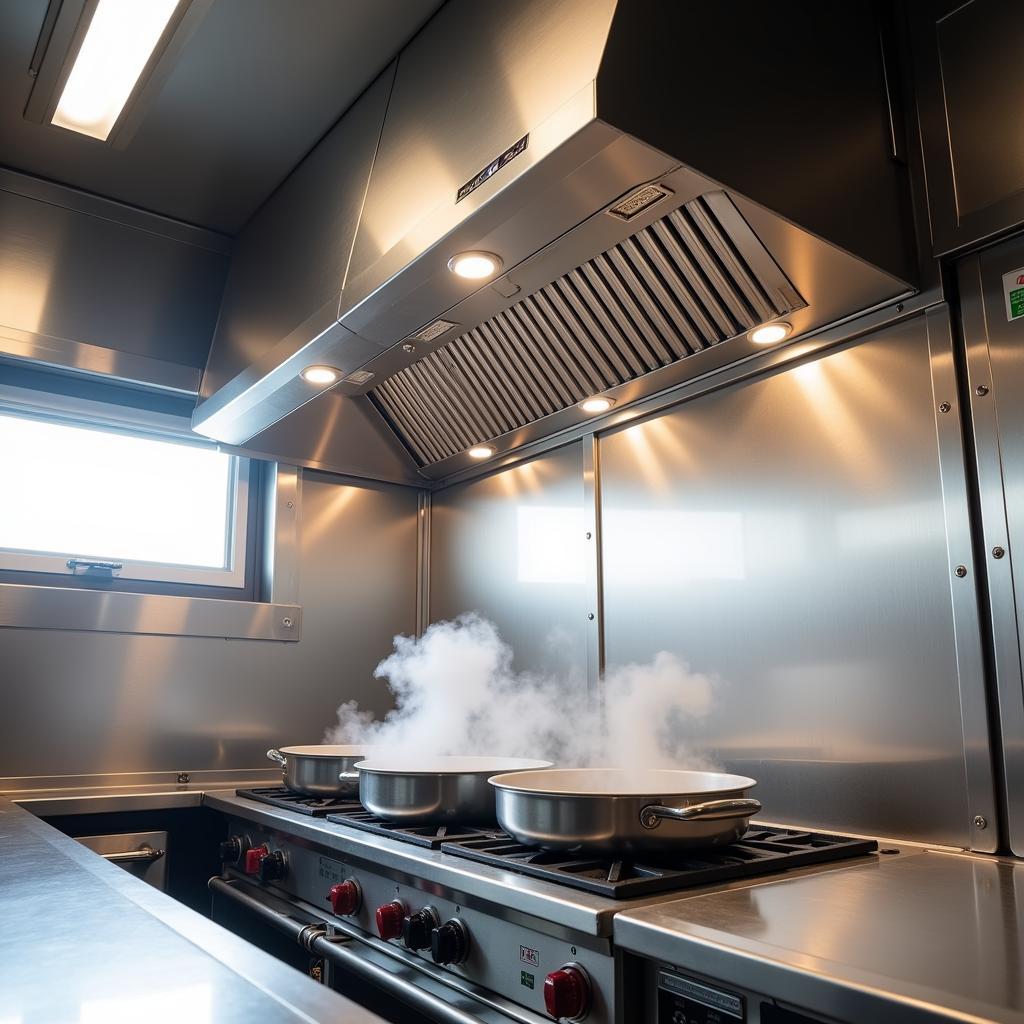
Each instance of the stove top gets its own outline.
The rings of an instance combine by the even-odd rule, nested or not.
[[[738,842],[726,846],[682,851],[676,856],[636,860],[604,858],[547,851],[520,844],[505,834],[442,843],[444,852],[614,899],[632,898],[782,871],[790,868],[863,855],[878,849],[876,841],[753,824]]]
[[[364,809],[359,801],[301,796],[283,787],[236,790],[237,795],[355,829],[519,873],[611,899],[628,899],[783,871],[790,868],[865,855],[878,849],[875,841],[816,832],[753,824],[741,840],[727,846],[679,851],[679,855],[634,860],[547,851],[521,844],[494,825],[462,826],[405,826],[389,822]]]
[[[307,796],[296,793],[283,786],[248,789],[236,789],[236,795],[258,801],[288,810],[315,817],[324,817],[333,812],[349,810],[362,811],[362,807],[357,800],[347,800],[340,798],[323,798]]]
[[[432,849],[440,849],[466,841],[500,841],[509,839],[496,825],[475,827],[462,825],[452,826],[439,825],[405,826],[387,821],[367,811],[357,803],[354,807],[328,814],[327,821],[349,826],[371,833],[385,836]],[[457,852],[456,848],[447,852]]]

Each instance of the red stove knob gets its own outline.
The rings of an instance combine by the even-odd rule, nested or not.
[[[250,875],[258,876],[262,860],[269,855],[269,848],[265,845],[249,848],[245,853],[244,860],[244,871]]]
[[[361,893],[359,885],[355,880],[350,878],[334,885],[329,890],[328,899],[334,914],[345,916],[354,915],[358,910],[361,903]]]
[[[375,914],[378,933],[381,938],[387,940],[397,938],[402,935],[405,916],[405,907],[399,900],[377,907]]]
[[[579,965],[567,964],[559,969],[548,974],[544,983],[544,999],[547,1012],[553,1019],[575,1021],[582,1020],[587,1014],[590,1004],[590,984],[588,976]]]

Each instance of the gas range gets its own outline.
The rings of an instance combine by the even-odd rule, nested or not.
[[[671,862],[643,864],[545,852],[524,847],[496,828],[405,828],[377,819],[355,802],[314,802],[279,789],[208,794],[205,803],[229,817],[222,879],[211,884],[217,896],[236,901],[262,901],[284,907],[291,921],[309,921],[300,943],[322,929],[348,958],[332,983],[341,988],[350,968],[386,985],[390,974],[403,979],[394,996],[411,1007],[421,995],[436,1001],[420,1007],[436,1018],[536,1024],[549,1019],[548,1006],[568,1020],[585,1009],[587,1022],[606,1024],[624,1020],[623,993],[617,989],[613,923],[616,913],[711,891],[750,886],[756,878],[821,870],[849,858],[869,858],[877,845],[871,841],[770,826],[753,826],[740,843],[708,851],[690,851]],[[473,1005],[471,1016],[444,1015],[437,1000]],[[315,951],[328,948],[323,937]]]

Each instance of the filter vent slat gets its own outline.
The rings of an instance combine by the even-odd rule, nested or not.
[[[429,465],[566,408],[588,396],[615,387],[747,331],[804,305],[795,289],[723,192],[697,197],[377,385],[370,394],[421,465]]]

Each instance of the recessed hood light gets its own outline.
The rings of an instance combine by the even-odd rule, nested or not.
[[[476,280],[485,279],[495,275],[501,270],[502,262],[499,257],[491,253],[480,251],[468,251],[454,255],[448,262],[449,269],[457,275],[464,278]]]
[[[467,454],[472,458],[478,460],[488,459],[494,455],[494,450],[491,446],[482,445],[468,449]]]
[[[327,385],[332,384],[337,381],[341,372],[332,367],[320,365],[314,365],[305,368],[301,373],[301,377],[309,383],[316,385]]]
[[[785,339],[792,331],[792,325],[781,321],[763,325],[748,333],[749,339],[756,344],[763,345],[775,344]]]
[[[614,404],[614,400],[603,396],[594,396],[579,403],[579,408],[588,414],[595,415],[608,411]]]
[[[52,124],[104,141],[108,138],[156,48],[179,4],[179,0],[99,0],[51,120]]]

